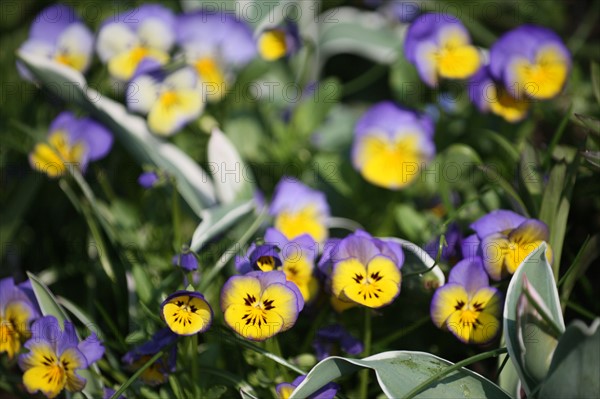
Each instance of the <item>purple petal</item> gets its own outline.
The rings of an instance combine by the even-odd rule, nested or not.
[[[467,259],[465,259],[457,263],[452,269],[449,276],[448,283],[454,283],[462,285],[469,295],[474,295],[480,288],[489,286],[489,278],[483,266],[482,260],[478,257]]]
[[[474,234],[469,236],[462,240],[461,247],[461,251],[462,255],[465,259],[469,259],[477,256],[481,256],[480,245],[480,241],[476,234]]]
[[[470,78],[468,82],[468,93],[470,101],[477,107],[480,112],[488,112],[490,109],[490,102],[497,100],[492,97],[492,93],[496,92],[494,80],[493,82],[488,66],[484,66],[479,69],[477,73]]]
[[[248,273],[247,276],[251,276],[258,279],[263,290],[270,285],[278,283],[286,285],[286,276],[284,272],[280,271],[271,271],[267,272],[257,271],[253,271],[255,272]]]
[[[35,320],[31,327],[31,339],[26,342],[24,346],[28,348],[30,343],[32,344],[36,342],[45,341],[51,344],[53,348],[55,348],[62,334],[58,320],[54,316],[48,315]]]
[[[173,265],[178,266],[187,271],[194,271],[198,269],[198,262],[196,257],[193,253],[189,252],[188,253],[184,253],[173,256],[172,263]]]
[[[304,300],[301,292],[296,284],[288,280],[285,284],[287,288],[288,288],[293,291],[296,297],[297,301],[297,311],[300,312],[304,307]]]
[[[353,336],[348,332],[344,330],[340,340],[340,345],[342,350],[348,354],[353,355],[358,355],[364,351],[364,346],[362,342]]]
[[[434,125],[432,120],[427,116],[419,114],[413,111],[399,106],[389,101],[385,101],[373,105],[357,122],[355,129],[355,134],[357,138],[370,133],[374,130],[385,132],[391,139],[399,129],[420,132],[432,138],[434,131]]]
[[[84,118],[79,121],[77,128],[80,130],[74,135],[74,139],[84,141],[88,149],[88,153],[89,161],[94,161],[105,157],[111,149],[113,142],[113,137],[109,130],[107,130],[104,126],[90,118]]]
[[[475,231],[480,239],[481,239],[490,234],[512,230],[516,228],[527,219],[524,217],[512,211],[506,210],[495,210],[480,218],[469,226]]]
[[[324,246],[321,257],[318,263],[318,269],[327,277],[330,273],[333,265],[332,256],[337,253],[339,244],[342,240],[338,238],[332,238],[327,241]]]
[[[87,364],[89,365],[99,360],[104,354],[105,349],[101,342],[95,333],[93,333],[83,341],[78,344],[77,347],[83,354],[87,360]]]
[[[56,5],[50,6],[41,11],[35,18],[30,30],[30,38],[50,43],[56,44],[59,37],[68,26],[74,23],[79,23],[80,19],[76,14],[74,9],[65,5],[57,4]]]
[[[159,178],[156,172],[143,172],[138,178],[138,184],[144,188],[149,189],[151,188],[158,182]]]
[[[339,243],[336,251],[331,253],[331,260],[335,263],[350,258],[357,258],[363,265],[367,265],[372,258],[380,254],[381,252],[374,243],[373,240],[363,236],[353,234],[348,236]]]
[[[261,257],[272,257],[275,262],[275,266],[281,266],[282,262],[279,255],[279,249],[276,245],[268,244],[258,245],[249,255],[249,259],[251,266],[255,266],[255,265]]]
[[[316,208],[317,212],[326,217],[330,215],[329,207],[325,195],[321,192],[310,188],[296,179],[284,176],[279,182],[276,187],[270,209],[270,214],[274,216],[282,212],[297,212],[308,206],[312,206]]]
[[[76,333],[74,325],[65,319],[64,324],[64,329],[60,335],[58,339],[57,346],[57,354],[60,356],[66,349],[70,348],[77,347],[79,342]]]

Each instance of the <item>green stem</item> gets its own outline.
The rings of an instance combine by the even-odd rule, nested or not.
[[[363,357],[369,357],[371,352],[372,332],[372,328],[371,327],[372,323],[371,308],[364,308],[364,346]],[[369,369],[364,369],[366,370],[361,371],[360,380],[360,384],[359,397],[365,399],[367,398],[368,392],[369,375],[370,371]]]
[[[120,395],[124,393],[129,387],[132,384],[140,377],[142,373],[159,359],[165,353],[176,343],[174,343],[160,350],[142,366],[123,384],[119,388],[112,396],[111,399],[118,399]]]
[[[539,304],[531,294],[528,289],[523,289],[523,292],[527,298],[529,302],[539,314],[552,331],[555,338],[559,338],[563,334],[564,330],[559,327],[554,320],[553,316],[548,313],[545,308],[539,305]]]
[[[510,357],[511,356],[507,353],[504,358],[497,372],[496,378],[499,379],[500,375],[508,361]]]
[[[596,315],[577,304],[573,302],[567,300],[566,305],[566,306],[571,309],[583,316],[591,320],[593,320],[597,317]]]
[[[417,320],[407,327],[399,330],[392,334],[376,342],[375,342],[374,346],[377,348],[385,348],[391,343],[407,335],[417,329],[431,320],[430,315],[427,315]]]
[[[192,383],[193,385],[192,389],[195,393],[197,397],[200,396],[198,381],[198,363],[197,359],[198,347],[198,334],[193,334],[189,339],[189,361],[191,364],[191,371]]]
[[[414,388],[403,398],[410,399],[414,397],[435,382],[447,375],[466,366],[471,364],[488,358],[495,357],[499,355],[507,352],[507,348],[503,347],[490,351],[479,354],[468,358],[444,369],[444,370],[436,374],[429,378],[425,381]]]

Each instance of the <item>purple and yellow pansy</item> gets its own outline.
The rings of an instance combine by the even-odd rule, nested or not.
[[[92,33],[79,18],[71,7],[59,3],[46,8],[37,15],[31,26],[28,40],[21,45],[19,51],[25,54],[40,55],[81,72],[85,72],[89,67],[92,57],[94,46],[94,38]],[[32,80],[31,74],[18,64],[18,70],[23,78]]]
[[[502,296],[496,288],[489,286],[489,279],[479,256],[469,259],[465,259],[456,264],[451,270],[448,281],[445,285],[437,289],[432,299],[430,311],[433,323],[439,328],[447,329],[461,341],[465,343],[476,344],[484,344],[489,342],[497,336],[501,326],[500,315],[501,317]]]
[[[168,9],[158,4],[148,4],[106,19],[102,24],[97,37],[96,48],[100,60],[108,66],[108,70],[111,76],[120,81],[129,81],[135,74],[159,68],[170,60],[170,52],[176,42],[176,34],[175,30],[176,20],[174,13]]]
[[[404,253],[398,244],[374,238],[364,231],[357,231],[340,241],[336,248],[330,252],[330,261],[333,265],[330,277],[332,294],[339,300],[372,308],[379,308],[391,304],[400,292],[401,280],[401,274],[400,270],[404,261]]]
[[[90,118],[78,118],[70,112],[62,112],[51,123],[46,143],[38,143],[30,154],[29,159],[32,168],[46,174],[52,178],[60,177],[66,174],[68,168],[74,167],[84,173],[89,162],[104,158],[111,149],[113,142],[112,134],[103,126]]]
[[[68,321],[64,321],[64,328],[60,327],[59,321],[53,316],[44,316],[33,323],[31,328],[32,336],[24,345],[30,352],[19,356],[19,365],[24,372],[23,377],[23,384],[29,393],[40,392],[49,398],[53,398],[60,394],[65,389],[70,392],[79,392],[86,386],[86,380],[77,374],[78,370],[85,369],[102,357],[105,349],[94,332],[83,341],[79,342],[73,325]]]
[[[476,47],[472,45],[469,33],[460,21],[455,17],[447,14],[433,13],[426,13],[415,19],[411,24],[407,32],[404,43],[404,52],[408,61],[415,65],[421,79],[431,87],[436,87],[440,78],[453,79],[466,79],[476,73],[481,64],[481,57]]]
[[[493,44],[490,50],[490,71],[493,78],[502,83],[514,98],[528,97],[534,99],[543,100],[553,98],[561,92],[567,80],[571,67],[571,58],[568,50],[558,35],[543,27],[532,25],[523,25],[506,33]]]
[[[178,335],[188,336],[206,331],[212,323],[213,317],[213,311],[210,305],[200,293],[193,291],[180,290],[175,292],[167,297],[161,304],[161,316],[171,331]]]
[[[528,255],[538,248],[541,243],[549,241],[549,232],[546,224],[536,219],[529,219],[509,210],[495,210],[475,221],[470,226],[476,233],[476,237],[471,237],[471,243],[479,242],[478,254],[482,257],[485,269],[492,279],[499,280],[508,275],[512,275]],[[547,251],[547,258],[552,262],[552,252],[549,245]]]
[[[433,141],[434,129],[433,121],[429,117],[400,107],[389,101],[385,101],[374,105],[359,119],[355,127],[354,141],[352,148],[352,161],[354,166],[366,180],[373,184],[390,189],[398,190],[405,187],[415,180],[428,161],[432,159],[435,154],[435,146]]]
[[[320,361],[330,356],[338,346],[341,351],[350,355],[357,355],[364,351],[364,346],[362,342],[353,336],[339,324],[335,324],[324,327],[318,330],[314,339],[312,345],[315,350],[317,358]]]
[[[308,234],[316,243],[324,243],[328,236],[327,221],[330,215],[330,210],[325,195],[321,192],[310,188],[296,179],[288,177],[283,177],[277,185],[275,191],[269,210],[271,215],[275,217],[274,227],[288,239],[292,239],[304,234]]]
[[[239,276],[233,276],[228,279],[221,292],[221,308],[224,313],[224,319],[226,324],[241,336],[254,341],[263,341],[294,326],[300,312],[304,306],[304,300],[296,284],[287,280],[285,274],[279,271],[262,272],[258,271]]]
[[[15,284],[13,279],[9,277],[0,280],[0,353],[7,353],[8,358],[11,359],[20,352],[22,343],[30,336],[29,325],[38,315],[38,310],[25,291]]]
[[[301,40],[297,26],[294,22],[286,21],[279,26],[266,28],[266,29],[259,33],[257,41],[258,52],[263,59],[267,61],[274,61],[291,55],[297,52],[301,45]]]

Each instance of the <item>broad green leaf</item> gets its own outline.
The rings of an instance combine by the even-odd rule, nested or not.
[[[204,171],[184,152],[177,147],[155,136],[150,132],[144,119],[138,116],[128,113],[124,106],[108,98],[88,87],[84,77],[76,71],[45,58],[31,54],[19,53],[18,57],[44,87],[67,103],[77,104],[109,128],[113,133],[132,154],[140,164],[151,164],[171,175],[177,179],[177,189],[193,211],[199,215],[201,210],[216,203],[215,193],[212,181]]]
[[[41,311],[44,316],[51,315],[55,317],[64,328],[64,321],[71,321],[66,313],[59,303],[59,301],[45,284],[32,273],[27,272],[28,277],[31,282],[32,288]],[[78,374],[82,377],[86,379],[87,382],[82,392],[83,395],[87,398],[101,397],[103,393],[103,385],[102,380],[99,376],[100,372],[97,365],[93,364],[87,369],[78,370]],[[82,339],[76,331],[78,340]],[[87,325],[88,329],[91,326]]]
[[[587,327],[583,322],[577,320],[570,324],[562,336],[554,353],[548,375],[542,386],[538,396],[542,398],[557,397],[592,398],[600,396],[600,380],[597,375],[600,368],[600,319],[595,319],[591,326]]]
[[[442,371],[453,363],[428,353],[409,351],[390,351],[371,356],[361,360],[338,357],[330,357],[317,364],[309,373],[306,378],[293,392],[290,399],[307,397],[331,381],[341,376],[353,373],[363,368],[368,368],[374,370],[379,384],[383,392],[387,397],[396,398],[402,397],[409,393],[421,383]],[[443,377],[417,395],[417,397],[458,398],[484,397],[489,398],[510,398],[507,394],[495,384],[469,369],[461,368]]]
[[[253,186],[254,178],[250,169],[243,161],[235,147],[226,135],[217,128],[213,128],[207,150],[209,171],[212,176],[217,197],[222,204],[230,204],[237,200],[248,199],[252,197],[253,193]]]
[[[561,331],[564,331],[564,323],[555,282],[551,267],[547,259],[547,251],[548,247],[546,243],[542,243],[538,248],[528,255],[512,277],[507,290],[503,318],[503,332],[511,361],[514,365],[527,395],[541,382],[536,380],[528,373],[522,360],[523,354],[519,340],[519,333],[517,323],[518,300],[523,292],[523,280],[525,275],[547,307],[553,323],[557,325]]]
[[[348,53],[360,55],[382,64],[392,64],[398,57],[401,47],[402,39],[399,33],[391,28],[387,21],[380,13],[360,10],[350,7],[340,7],[325,11],[319,17],[319,32],[318,43],[322,65],[331,56],[342,53]]]
[[[201,216],[202,220],[193,234],[190,247],[193,251],[197,252],[208,242],[213,238],[230,227],[254,209],[255,205],[253,200],[247,201],[238,201],[225,205],[207,209],[201,212]]]

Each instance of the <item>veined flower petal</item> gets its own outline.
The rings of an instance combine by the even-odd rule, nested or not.
[[[433,323],[439,328],[443,327],[451,316],[462,308],[468,301],[468,295],[465,289],[460,284],[454,283],[449,283],[437,289],[432,299],[430,311]]]
[[[192,335],[197,333],[206,331],[211,325],[213,316],[212,309],[202,295],[196,292],[188,291],[177,291],[165,299],[161,306],[161,315],[170,329],[175,333],[179,335]]]

